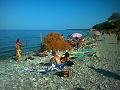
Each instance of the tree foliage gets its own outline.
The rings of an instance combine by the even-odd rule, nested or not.
[[[113,29],[115,26],[111,23],[107,21],[99,24],[94,25],[93,28],[94,29],[102,30],[109,29]]]
[[[108,19],[108,21],[112,22],[116,22],[120,20],[120,13],[113,13]]]
[[[116,30],[116,31],[120,29],[120,14],[118,13],[113,13],[108,19],[108,20],[99,24],[98,24],[95,25],[91,28],[101,30],[106,30],[106,31],[110,29],[112,29]]]
[[[44,39],[44,46],[45,50],[70,50],[71,48],[70,44],[64,41],[64,40],[60,34],[56,33],[49,33]]]

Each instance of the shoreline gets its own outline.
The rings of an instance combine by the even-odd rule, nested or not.
[[[51,90],[55,89],[56,90],[60,89],[69,90],[75,90],[79,89],[84,90],[110,90],[114,88],[115,90],[119,90],[120,80],[120,69],[119,71],[120,65],[120,59],[119,55],[120,51],[120,44],[116,44],[116,38],[114,34],[110,35],[112,36],[106,35],[105,36],[105,40],[96,42],[97,45],[95,49],[96,49],[97,55],[99,58],[100,59],[94,58],[90,59],[89,57],[86,57],[82,60],[78,60],[72,59],[74,60],[71,60],[75,62],[73,66],[71,68],[72,72],[70,77],[66,78],[63,78],[63,79],[56,75],[55,72],[51,72],[47,74],[39,74],[35,72],[30,72],[32,73],[26,72],[24,72],[22,71],[28,67],[34,66],[36,68],[41,68],[41,66],[39,63],[43,62],[48,62],[50,57],[51,57],[50,52],[48,57],[35,57],[35,59],[22,62],[23,63],[17,63],[17,62],[12,60],[9,58],[8,60],[9,62],[0,62],[1,64],[1,69],[0,73],[4,73],[2,74],[5,75],[0,77],[0,81],[3,81],[0,87],[5,88],[5,87],[10,89],[11,90],[18,90],[19,88],[24,89],[22,88],[29,90],[27,89],[37,90],[41,89],[46,90]],[[9,84],[10,84],[10,86],[6,86]],[[4,82],[4,86],[2,86],[3,84]],[[7,65],[7,66],[5,65],[6,63]],[[7,71],[7,76],[6,74]]]

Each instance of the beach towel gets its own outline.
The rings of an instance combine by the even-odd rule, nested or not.
[[[95,51],[93,48],[89,47],[87,48],[80,48],[74,53],[75,57],[78,57],[75,59],[80,60],[82,60],[86,55],[87,54],[89,53],[90,54],[94,53]]]

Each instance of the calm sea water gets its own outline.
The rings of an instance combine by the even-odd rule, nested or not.
[[[64,35],[64,37],[66,37],[70,34],[77,32],[83,34],[83,36],[87,35],[88,31],[89,30],[0,30],[0,57],[6,57],[3,55],[11,56],[15,54],[15,43],[17,38],[19,38],[24,46],[23,49],[23,53],[30,52],[30,51],[34,51],[40,48],[40,44],[42,41],[42,37],[46,36],[48,33],[52,32],[56,32]]]

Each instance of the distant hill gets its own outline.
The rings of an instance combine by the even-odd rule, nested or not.
[[[120,30],[120,13],[113,13],[106,21],[95,25],[92,27],[94,29],[107,31],[106,32],[112,31],[115,32],[119,32]]]

